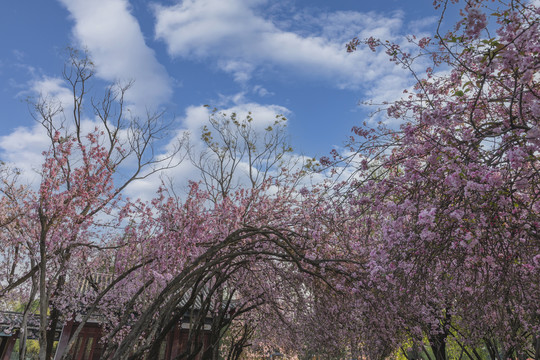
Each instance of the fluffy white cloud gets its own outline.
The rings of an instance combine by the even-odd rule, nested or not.
[[[272,104],[267,105],[244,101],[243,93],[239,93],[228,97],[224,96],[221,97],[221,106],[219,113],[226,117],[234,113],[236,114],[239,120],[245,119],[248,114],[253,118],[252,126],[255,131],[263,133],[267,127],[274,124],[277,115],[289,116],[292,112],[285,107]],[[185,115],[182,120],[182,129],[179,130],[177,138],[181,138],[186,132],[190,134],[192,144],[202,150],[204,145],[200,139],[201,129],[205,126],[211,128],[209,120],[212,115],[212,110],[207,107],[202,105],[190,106],[186,108]]]
[[[9,166],[19,169],[28,182],[32,183],[39,178],[39,174],[43,160],[42,152],[48,148],[50,141],[41,125],[36,123],[32,128],[22,127],[16,128],[9,134],[4,136],[0,136],[0,153],[3,161],[9,164]]]
[[[199,170],[186,158],[179,166],[173,168],[152,176],[146,179],[134,182],[126,189],[128,196],[133,198],[138,197],[147,200],[153,197],[157,188],[161,183],[159,177],[166,179],[171,179],[176,187],[180,188],[180,193],[187,188],[188,180],[197,181],[201,181],[201,175]],[[226,115],[231,115],[233,112],[237,114],[238,119],[244,119],[250,112],[253,119],[253,130],[263,132],[265,128],[274,123],[276,119],[276,115],[290,115],[290,110],[284,107],[277,105],[266,105],[255,103],[244,102],[243,94],[239,93],[228,97],[222,97],[223,108],[219,111]],[[178,130],[176,136],[166,148],[167,150],[171,151],[179,138],[183,138],[188,133],[190,137],[190,144],[192,151],[196,154],[203,152],[207,147],[200,138],[201,130],[203,126],[210,124],[209,119],[212,113],[212,110],[202,105],[194,105],[186,108],[184,116],[182,120],[182,128]],[[238,165],[237,181],[240,183],[247,181],[247,178],[243,178],[242,171],[248,172],[248,165],[245,161]],[[291,154],[292,157],[298,157],[298,155]],[[229,106],[225,107],[227,101]]]
[[[75,23],[73,31],[74,36],[81,46],[88,48],[97,67],[97,75],[108,81],[135,81],[134,85],[127,94],[127,100],[131,103],[141,107],[145,106],[153,108],[168,101],[172,94],[171,81],[164,67],[157,61],[154,51],[147,46],[137,20],[130,13],[128,0],[59,0],[68,10]]]
[[[232,74],[236,80],[241,82],[248,80],[252,72],[263,67],[275,67],[286,73],[321,79],[332,83],[341,88],[358,88],[366,81],[373,81],[383,76],[393,65],[389,64],[385,55],[373,54],[367,49],[361,49],[353,54],[346,53],[344,43],[356,36],[363,37],[374,36],[393,40],[402,27],[402,13],[395,13],[388,17],[373,13],[364,13],[345,11],[309,16],[299,13],[286,26],[278,27],[278,23],[262,16],[257,10],[268,1],[238,0],[184,0],[173,6],[155,5],[154,9],[156,20],[156,37],[166,43],[170,55],[188,58],[217,59],[216,64],[223,70]]]
[[[274,95],[274,93],[269,91],[265,88],[260,85],[255,85],[252,90],[253,93],[255,93],[261,97],[265,97]]]
[[[10,133],[6,135],[0,136],[0,158],[11,166],[19,169],[23,175],[30,183],[38,179],[43,160],[42,152],[49,148],[51,144],[44,127],[37,121],[30,127],[17,127]],[[22,95],[30,95],[47,102],[49,109],[53,112],[57,112],[55,123],[59,126],[63,123],[64,115],[56,110],[65,109],[69,115],[71,105],[73,101],[72,94],[64,85],[62,79],[51,77],[44,77],[34,81],[30,85],[30,89],[19,94]],[[36,114],[37,120],[39,119],[39,114]]]
[[[229,59],[227,60],[218,61],[218,66],[223,70],[227,72],[232,73],[235,81],[242,84],[246,83],[251,77],[254,70],[254,65],[248,62],[239,60],[231,60]]]
[[[73,95],[71,91],[66,87],[63,79],[55,77],[48,77],[46,76],[36,80],[31,83],[30,92],[32,94],[57,104],[58,105],[65,109],[73,104]],[[71,107],[68,112],[72,110]]]

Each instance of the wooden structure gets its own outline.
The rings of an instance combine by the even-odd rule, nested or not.
[[[103,335],[102,328],[98,322],[87,322],[82,329],[75,345],[70,352],[69,360],[97,360],[101,359],[101,355],[104,348],[104,344],[100,340]],[[189,331],[189,323],[183,322],[173,328],[167,336],[165,341],[162,343],[158,360],[172,360],[187,350]],[[66,347],[79,324],[73,321],[69,321],[64,325],[56,351],[55,360],[59,360],[64,353]],[[208,348],[210,335],[209,331],[205,331],[199,342],[202,350],[194,360],[201,360],[203,351]],[[209,326],[205,328],[209,330]]]
[[[100,324],[95,322],[86,322],[78,336],[77,341],[70,351],[69,359],[78,360],[96,360],[100,359],[103,348],[103,344],[100,340],[102,336],[102,329]],[[70,320],[64,324],[57,347],[55,355],[55,359],[60,359],[63,355],[67,346],[79,324],[77,322]]]
[[[0,311],[0,360],[10,360],[13,351],[17,340],[19,337],[19,331],[23,316],[21,313],[8,311]],[[35,315],[29,315],[27,323],[27,339],[37,339],[39,331],[39,317]],[[62,328],[60,325],[56,330],[55,335],[55,340],[59,339]]]
[[[99,316],[97,318],[91,319],[85,323],[79,334],[76,343],[69,352],[68,360],[100,360],[105,345],[102,341],[103,329],[101,325],[105,319]],[[181,321],[169,332],[161,346],[159,360],[171,360],[188,350],[190,321],[189,315],[185,315]],[[9,360],[14,348],[22,318],[22,314],[13,312],[0,312],[0,360]],[[70,320],[58,326],[55,337],[58,342],[54,359],[58,360],[62,358],[73,335],[80,323],[81,318],[76,314],[74,320]],[[95,273],[88,277],[83,279],[79,287],[79,292],[86,293],[91,288],[98,289],[108,285],[112,280],[112,274]],[[206,318],[202,336],[196,340],[196,345],[202,349],[194,360],[201,360],[203,352],[210,344],[210,331],[212,319]],[[27,329],[29,339],[38,339],[39,319],[36,315],[29,317]],[[194,308],[200,308],[201,304],[196,301]]]
[[[166,337],[166,341],[163,342],[160,351],[160,355],[158,360],[171,360],[188,350],[189,322],[184,321],[173,328]],[[204,331],[202,337],[198,340],[198,344],[201,348],[201,350],[196,357],[195,360],[202,360],[202,354],[210,345],[210,331]],[[210,330],[210,324],[205,325],[205,330]]]
[[[76,342],[70,352],[68,360],[100,360],[104,346],[101,340],[103,333],[101,325],[99,321],[93,320],[86,323],[79,334]],[[22,318],[22,313],[4,311],[0,311],[0,360],[10,360],[14,349],[15,344],[19,336],[19,329]],[[170,360],[175,358],[187,350],[189,331],[189,318],[187,315],[179,324],[172,329],[161,346],[159,360]],[[55,339],[58,342],[54,360],[57,360],[61,358],[79,323],[75,321],[70,320],[57,328]],[[210,325],[211,319],[207,319],[207,323],[202,337],[198,340],[198,344],[202,349],[195,360],[201,360],[203,351],[208,348],[210,340]],[[28,333],[28,339],[37,339],[39,328],[39,318],[34,315],[29,317],[27,329]]]

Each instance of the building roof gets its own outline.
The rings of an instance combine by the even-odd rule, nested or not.
[[[10,337],[17,334],[21,325],[23,318],[23,314],[19,312],[7,311],[0,311],[0,336],[5,337]],[[27,337],[30,339],[37,339],[39,334],[39,315],[35,314],[30,314],[28,318],[27,327]],[[56,341],[59,337],[62,328],[62,324],[58,324],[56,329],[55,336]]]

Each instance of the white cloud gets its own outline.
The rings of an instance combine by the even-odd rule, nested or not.
[[[168,101],[172,94],[172,85],[165,69],[157,60],[153,50],[146,46],[143,34],[137,21],[130,12],[128,0],[59,0],[68,10],[75,22],[73,33],[80,46],[88,48],[95,63],[98,76],[108,81],[136,81],[126,96],[127,100],[131,103],[144,108],[145,106],[153,108]]]
[[[228,102],[229,106],[223,108],[220,112],[229,116],[234,112],[239,120],[244,119],[250,112],[253,119],[253,130],[263,133],[265,128],[274,123],[276,119],[276,115],[288,115],[291,113],[289,109],[278,105],[267,105],[243,102],[243,93],[238,93],[228,97],[222,96],[222,103],[224,106]],[[179,166],[167,170],[143,180],[133,182],[126,190],[127,195],[133,198],[151,199],[160,184],[160,176],[173,180],[175,185],[182,191],[187,189],[188,180],[197,181],[201,181],[201,175],[199,170],[186,158]],[[210,124],[209,119],[212,113],[212,110],[202,105],[194,105],[186,108],[184,116],[182,120],[182,128],[177,131],[176,137],[167,148],[173,150],[172,142],[176,142],[178,138],[182,138],[186,132],[190,134],[190,144],[194,153],[199,153],[205,150],[206,146],[200,138],[201,130],[203,126]],[[245,162],[241,162],[238,168],[237,179],[239,183],[244,183],[248,179],[242,177],[242,169],[247,173],[248,164]],[[291,154],[293,158],[299,155]]]
[[[48,149],[51,143],[45,129],[37,120],[32,127],[17,127],[10,133],[0,137],[0,155],[3,161],[14,167],[19,169],[27,181],[32,182],[39,178],[39,174],[44,158],[42,153]],[[69,90],[65,87],[62,79],[51,77],[45,77],[34,81],[30,85],[30,89],[20,93],[19,95],[36,95],[42,100],[47,102],[51,111],[56,112],[55,122],[56,126],[60,127],[64,119],[64,114],[56,111],[64,108],[69,115],[71,105],[73,101],[72,95]]]
[[[237,114],[238,119],[244,119],[250,113],[253,118],[253,128],[261,131],[269,125],[273,124],[276,119],[276,115],[282,115],[287,116],[292,112],[285,107],[273,104],[267,105],[255,103],[234,102],[243,99],[232,95],[229,101],[233,102],[233,105],[226,108],[220,109],[220,113],[230,116],[233,112]],[[202,127],[209,124],[209,119],[211,115],[211,109],[201,105],[199,106],[190,106],[186,109],[183,121],[183,131],[188,131],[193,134],[199,134]]]
[[[422,36],[421,32],[425,31],[426,28],[435,26],[440,18],[436,16],[429,16],[424,18],[410,22],[409,26],[410,28],[412,33],[417,35],[418,37]],[[430,34],[425,34],[426,37]]]
[[[235,81],[242,84],[246,83],[251,77],[254,70],[254,65],[244,61],[234,60],[226,60],[222,61],[218,61],[218,66],[223,70],[227,72],[232,73]]]
[[[401,28],[403,24],[402,18],[404,14],[399,11],[395,11],[387,16],[383,16],[374,12],[362,13],[354,11],[338,11],[321,15],[315,20],[322,28],[321,36],[332,41],[338,41],[345,43],[356,37],[363,39],[367,38],[371,36],[383,39],[395,39],[397,33]]]
[[[269,91],[265,88],[260,85],[255,85],[252,90],[252,91],[261,97],[273,96],[274,94],[274,93]]]
[[[50,141],[41,125],[37,123],[32,128],[20,127],[16,128],[9,134],[4,136],[0,136],[0,151],[2,159],[11,166],[19,169],[25,178],[31,183],[39,178],[39,174],[43,160],[42,152],[48,148]]]
[[[232,74],[237,81],[246,81],[254,71],[269,67],[274,67],[288,74],[293,74],[318,79],[335,84],[338,88],[358,88],[366,81],[373,81],[384,75],[393,65],[389,63],[385,55],[374,54],[363,48],[352,54],[346,53],[344,43],[356,36],[363,38],[371,35],[387,39],[395,39],[402,26],[402,13],[396,13],[389,17],[371,13],[366,14],[352,11],[325,14],[315,17],[297,19],[298,24],[287,29],[279,28],[275,23],[256,12],[258,6],[264,5],[267,1],[233,0],[228,1],[216,0],[185,0],[173,6],[156,5],[154,9],[156,20],[156,38],[164,41],[171,56],[178,56],[186,58],[215,59],[218,66],[223,70]],[[306,34],[301,30],[308,22],[319,31]]]
[[[71,91],[66,87],[63,79],[55,77],[46,77],[33,81],[30,89],[31,93],[36,94],[41,97],[58,103],[60,105],[65,109],[67,107],[72,106],[73,102],[73,95]]]

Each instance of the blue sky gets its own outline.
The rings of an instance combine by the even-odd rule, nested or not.
[[[206,103],[225,110],[250,111],[264,119],[274,113],[283,113],[288,117],[291,141],[296,153],[308,156],[322,156],[346,140],[352,126],[367,120],[371,109],[358,105],[359,101],[374,99],[378,101],[395,99],[403,89],[411,84],[411,75],[389,62],[385,55],[362,49],[353,54],[346,53],[344,44],[356,35],[363,39],[372,36],[399,42],[408,34],[433,34],[438,16],[430,0],[384,0],[370,1],[348,0],[163,0],[159,1],[125,0],[20,0],[0,2],[0,107],[2,111],[0,126],[0,159],[21,164],[35,159],[34,155],[44,144],[23,100],[40,92],[66,96],[59,80],[67,46],[86,47],[95,61],[97,76],[104,83],[120,80],[136,80],[127,99],[132,106],[166,110],[169,117],[175,116],[176,128],[196,131],[203,124],[207,115],[201,106]]]

